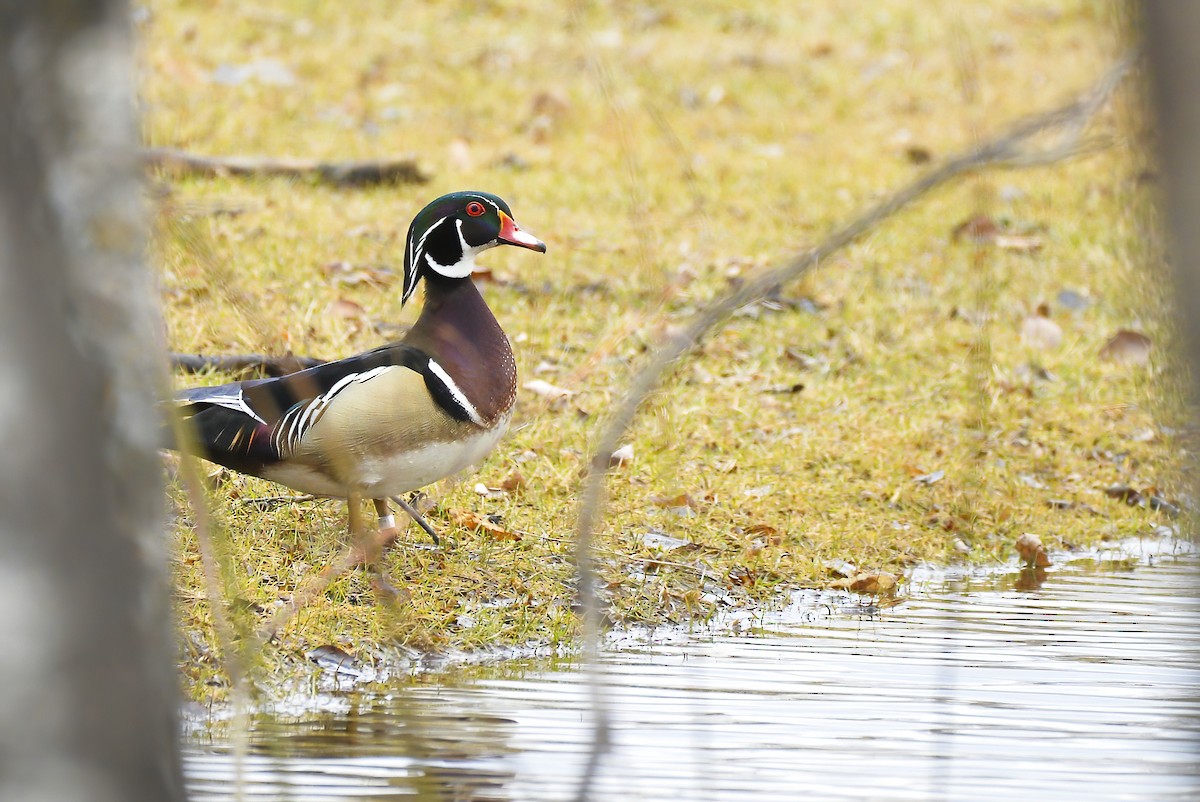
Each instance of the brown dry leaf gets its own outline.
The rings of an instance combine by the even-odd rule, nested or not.
[[[1039,536],[1032,533],[1025,533],[1016,540],[1015,547],[1022,561],[1028,566],[1041,568],[1051,565],[1051,561]]]
[[[1000,232],[1000,228],[990,216],[982,213],[977,213],[955,227],[952,231],[952,239],[956,241],[961,238],[965,237],[974,242],[985,243],[994,241]]]
[[[911,164],[927,164],[933,160],[933,152],[928,148],[921,145],[909,145],[904,151],[906,157]]]
[[[654,506],[668,508],[678,508],[685,507],[695,509],[700,505],[689,493],[683,492],[673,496],[657,495],[652,496],[647,499],[648,503]]]
[[[754,571],[743,566],[736,565],[728,572],[728,578],[731,583],[741,585],[745,587],[751,587],[755,584],[756,575]]]
[[[493,284],[499,286],[506,286],[511,283],[510,279],[504,276],[498,275],[490,268],[476,267],[471,274],[473,280],[478,283],[484,283]]]
[[[754,542],[759,544],[763,547],[771,546],[772,547],[781,545],[783,540],[782,535],[775,527],[763,524],[758,524],[750,527],[745,530],[747,534],[754,535],[758,535]]]
[[[450,510],[451,521],[456,525],[466,529],[485,532],[493,538],[498,540],[521,541],[521,536],[505,529],[489,518],[471,511],[461,510]]]
[[[1100,359],[1126,365],[1143,365],[1149,362],[1152,340],[1143,333],[1129,330],[1119,330],[1099,351]]]
[[[898,582],[897,575],[887,572],[880,571],[871,573],[860,574],[846,580],[849,584],[848,589],[855,592],[873,595],[894,595]]]
[[[523,489],[526,485],[526,481],[522,473],[515,468],[499,485],[499,489],[509,493],[513,493]]]
[[[366,313],[364,308],[359,304],[353,301],[343,298],[339,298],[331,303],[328,308],[328,312],[331,316],[345,319],[360,320],[364,318]]]
[[[1137,506],[1141,504],[1143,500],[1143,495],[1133,487],[1121,485],[1114,485],[1105,489],[1104,493],[1111,498],[1122,500],[1127,504],[1131,506]]]
[[[557,90],[543,90],[535,95],[530,102],[530,107],[532,115],[546,115],[557,118],[565,116],[571,109],[570,99],[562,92]]]
[[[391,285],[396,279],[396,273],[389,268],[369,265],[356,266],[344,261],[335,261],[322,266],[321,271],[335,285],[346,286],[369,285],[379,287],[385,287]]]
[[[1063,337],[1063,330],[1058,324],[1047,316],[1048,309],[1043,304],[1034,315],[1025,318],[1022,322],[1020,332],[1021,341],[1028,346],[1042,350],[1054,350],[1060,347]]]

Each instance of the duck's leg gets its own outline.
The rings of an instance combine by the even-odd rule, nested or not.
[[[389,498],[402,508],[411,518],[415,522],[430,536],[434,544],[440,547],[440,540],[436,531],[423,517],[414,507],[401,496],[393,496]],[[387,510],[386,501],[376,500],[376,509],[379,510],[382,503],[383,509]],[[380,514],[382,523],[382,512]]]
[[[361,535],[361,497],[351,493],[347,498],[348,522],[348,530],[351,542],[357,542]]]
[[[375,508],[378,520],[377,520],[380,541],[390,544],[398,535],[398,531],[394,515],[392,515],[386,499],[373,499],[373,503]]]

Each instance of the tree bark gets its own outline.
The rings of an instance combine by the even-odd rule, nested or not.
[[[1200,3],[1164,1],[1143,3],[1145,50],[1150,64],[1152,101],[1156,119],[1156,137],[1165,191],[1165,207],[1170,258],[1175,283],[1177,304],[1194,380],[1200,380],[1200,46]],[[1193,400],[1200,399],[1200,391],[1193,387]]]
[[[156,454],[156,396],[164,355],[149,277],[142,263],[145,236],[134,113],[133,46],[126,4],[117,0],[0,0],[0,634],[0,800],[183,800],[178,748],[177,687],[171,656],[160,468]]]

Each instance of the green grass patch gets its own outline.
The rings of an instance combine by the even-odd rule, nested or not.
[[[331,642],[369,661],[396,644],[432,650],[571,641],[576,635],[570,542],[582,472],[599,424],[658,338],[756,269],[788,257],[882,193],[982,134],[1085,89],[1123,50],[1120,7],[1086,2],[958,3],[664,4],[448,3],[152,2],[140,23],[146,143],[207,153],[349,159],[416,153],[435,176],[428,185],[348,190],[303,181],[162,178],[156,248],[169,341],[174,351],[344,356],[382,344],[417,312],[400,308],[399,279],[339,284],[329,264],[401,271],[403,237],[412,215],[436,194],[470,187],[499,193],[549,253],[489,252],[483,293],[515,345],[522,382],[538,377],[575,393],[556,403],[522,390],[510,433],[476,475],[440,489],[429,519],[446,534],[443,550],[428,552],[417,529],[385,558],[385,572],[409,594],[403,602],[380,600],[363,570],[339,579],[280,634],[283,655]],[[711,615],[713,588],[740,604],[768,603],[783,589],[829,584],[828,559],[894,572],[920,561],[1006,560],[1018,535],[1034,531],[1052,550],[1149,532],[1163,516],[1107,497],[1102,489],[1119,483],[1173,498],[1183,450],[1176,437],[1169,327],[1135,87],[1131,84],[1095,123],[1108,148],[1049,168],[975,176],[910,208],[767,305],[744,310],[683,361],[646,405],[627,437],[635,458],[612,472],[608,512],[596,545],[615,623],[680,623]],[[344,503],[286,504],[262,511],[242,501],[282,491],[258,479],[220,474],[211,493],[244,628],[252,627],[348,544]],[[189,508],[175,487],[174,573],[187,676],[196,697],[214,693],[213,637]],[[956,225],[980,211],[1037,247],[982,245],[951,236]],[[1141,330],[1154,341],[1149,365],[1103,362],[1099,349],[1120,328]],[[1056,348],[1031,345],[1021,328],[1043,303],[1062,335]],[[516,541],[464,530],[452,520],[465,511],[498,518]],[[677,538],[693,545],[665,555],[647,545],[647,534]],[[476,494],[475,483],[498,488],[517,471],[522,487],[495,498]],[[231,67],[266,63],[269,77],[224,79]],[[233,377],[180,377],[181,384]]]

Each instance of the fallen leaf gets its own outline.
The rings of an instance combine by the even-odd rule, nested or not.
[[[631,444],[626,444],[614,450],[611,454],[609,460],[610,466],[618,467],[632,461],[634,457],[634,450]]]
[[[499,485],[499,489],[509,493],[513,493],[525,488],[526,481],[522,473],[515,468]]]
[[[1105,488],[1104,493],[1111,498],[1122,500],[1127,504],[1131,506],[1137,506],[1141,504],[1143,500],[1142,494],[1132,487],[1121,485],[1116,485]]]
[[[284,87],[296,84],[297,80],[296,75],[288,67],[278,60],[270,58],[261,58],[242,64],[221,63],[211,72],[209,78],[214,83],[227,86],[236,86],[249,82],[255,82],[263,85]]]
[[[523,385],[524,389],[531,391],[537,395],[550,401],[558,401],[569,397],[575,394],[573,391],[553,385],[541,379],[534,379],[527,382]]]
[[[353,319],[357,320],[365,317],[365,309],[359,304],[353,301],[343,298],[339,298],[331,303],[328,308],[328,311],[331,316],[347,319]]]
[[[469,529],[473,531],[484,531],[495,539],[500,540],[521,541],[521,535],[506,530],[490,517],[482,516],[472,511],[458,510],[450,510],[450,517],[453,523],[465,529]]]
[[[359,662],[351,655],[336,646],[328,645],[323,645],[314,648],[305,654],[307,658],[322,668],[338,674],[356,677],[362,677],[367,673]]]
[[[1035,314],[1025,318],[1022,322],[1020,332],[1021,341],[1028,346],[1042,350],[1054,350],[1060,347],[1063,337],[1063,330],[1058,324],[1047,316],[1044,304]]]
[[[669,536],[659,531],[652,530],[642,535],[642,544],[648,548],[658,551],[665,551],[669,552],[691,547],[695,545],[689,541]]]
[[[834,575],[846,578],[854,576],[857,572],[857,567],[847,561],[838,559],[831,559],[823,561],[822,565]]]
[[[1150,495],[1148,502],[1150,509],[1162,512],[1171,517],[1176,517],[1182,512],[1179,506],[1157,495]]]
[[[1126,365],[1143,365],[1149,362],[1152,340],[1144,334],[1129,330],[1119,330],[1099,351],[1100,359]]]
[[[1040,237],[1029,235],[1007,235],[997,234],[993,237],[993,241],[996,246],[1003,249],[1029,253],[1039,250],[1043,247],[1043,241]]]
[[[543,90],[535,95],[530,102],[531,113],[535,115],[545,114],[555,117],[564,117],[571,108],[571,103],[569,99],[563,92],[556,90]]]
[[[699,506],[698,502],[689,494],[684,491],[673,496],[655,495],[647,499],[648,503],[654,506],[668,508],[677,508],[681,507],[694,508]]]
[[[460,137],[452,140],[448,146],[448,157],[451,164],[458,169],[462,171],[469,171],[473,166],[472,148],[468,141]]]
[[[1056,297],[1058,304],[1068,310],[1077,312],[1082,311],[1091,305],[1091,300],[1081,293],[1070,289],[1066,289],[1059,291]]]
[[[773,394],[793,394],[798,393],[805,389],[804,383],[796,383],[777,385],[771,385],[764,388],[761,392]]]
[[[756,499],[760,499],[770,495],[773,491],[773,485],[764,485],[751,488],[743,491],[743,495]]]
[[[499,488],[493,488],[481,483],[476,483],[473,488],[474,492],[482,497],[492,499],[497,499],[505,497],[506,492]]]
[[[873,595],[890,595],[894,593],[897,587],[898,579],[896,575],[888,572],[881,571],[872,573],[859,574],[847,580],[849,591]]]
[[[1000,232],[1000,228],[990,216],[982,213],[978,213],[959,224],[952,231],[952,239],[957,240],[964,237],[978,243],[992,242]]]
[[[509,279],[499,276],[490,268],[477,267],[472,272],[471,277],[477,283],[483,283],[494,284],[498,286],[506,286],[511,283]]]
[[[1021,559],[1027,566],[1041,568],[1049,566],[1051,562],[1039,536],[1032,533],[1025,533],[1019,537],[1015,543],[1015,547]]]
[[[929,148],[919,145],[911,145],[906,147],[904,153],[909,162],[913,164],[927,164],[933,160],[933,154]]]
[[[379,287],[385,287],[391,285],[396,279],[396,273],[389,268],[369,265],[356,266],[344,261],[335,261],[322,266],[321,271],[334,285],[353,286],[364,284]]]
[[[756,576],[755,572],[743,566],[738,565],[731,568],[728,574],[728,578],[731,583],[749,587],[754,585]]]

